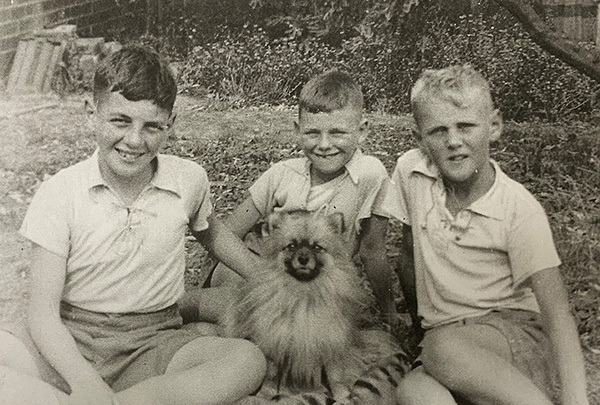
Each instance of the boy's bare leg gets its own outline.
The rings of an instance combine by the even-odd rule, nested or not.
[[[23,405],[65,405],[68,401],[68,395],[42,380],[35,360],[27,348],[17,337],[5,330],[0,330],[0,404]],[[1,327],[10,329],[6,324]]]
[[[4,325],[0,327],[0,365],[9,368],[18,372],[40,378],[40,373],[33,357],[25,345],[14,335],[6,330],[2,330],[5,328],[9,329],[9,327]]]
[[[261,383],[266,370],[266,361],[259,348],[248,341],[237,339],[227,339],[215,337],[201,337],[185,345],[175,354],[164,375],[151,378],[117,394],[118,403],[125,405],[162,405],[223,404],[231,403],[254,391]]]
[[[476,404],[553,405],[550,400],[531,380],[512,365],[510,361],[512,354],[506,338],[496,329],[487,325],[469,325],[460,327],[444,327],[428,332],[423,341],[423,352],[421,356],[426,372],[451,391],[459,394],[466,399]]]
[[[425,373],[422,366],[421,366],[406,375],[399,383],[397,390],[397,400],[400,405],[421,405],[425,404],[448,405],[455,405],[457,404],[452,395],[447,389],[429,375]]]
[[[30,375],[21,373],[10,368],[0,366],[0,404],[21,405],[68,405],[68,395],[49,384],[46,383],[40,379]]]

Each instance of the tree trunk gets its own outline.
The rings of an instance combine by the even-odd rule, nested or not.
[[[588,50],[574,42],[569,40],[549,26],[533,7],[535,0],[495,0],[495,2],[506,9],[521,23],[524,28],[531,36],[532,40],[545,50],[558,58],[596,81],[600,83],[600,52],[596,49]]]

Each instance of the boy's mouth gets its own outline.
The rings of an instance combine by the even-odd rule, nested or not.
[[[118,148],[115,148],[115,149],[121,158],[128,162],[132,162],[143,154],[144,153],[126,151]]]
[[[448,159],[449,160],[452,162],[459,162],[467,158],[469,156],[465,155],[461,155],[463,154],[459,155],[450,156]]]
[[[334,153],[325,154],[313,153],[317,157],[325,159],[334,157],[338,155],[339,155],[340,152],[336,152]]]

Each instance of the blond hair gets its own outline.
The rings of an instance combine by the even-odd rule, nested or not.
[[[463,65],[456,65],[437,70],[432,70],[428,69],[422,72],[411,91],[410,103],[415,117],[420,105],[427,103],[427,100],[433,97],[448,101],[457,106],[463,108],[468,106],[473,102],[472,95],[473,91],[478,92],[484,99],[485,102],[489,101],[490,108],[493,109],[493,104],[491,96],[489,83],[481,74],[468,64]]]

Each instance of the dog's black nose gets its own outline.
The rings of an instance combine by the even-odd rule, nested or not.
[[[309,255],[303,252],[298,254],[297,259],[300,264],[304,266],[308,263],[310,259]]]

